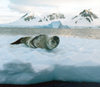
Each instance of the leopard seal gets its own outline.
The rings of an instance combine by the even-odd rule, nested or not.
[[[18,44],[24,44],[29,47],[34,48],[41,48],[51,50],[57,47],[60,41],[59,37],[57,36],[50,36],[52,37],[45,35],[37,35],[39,36],[31,37],[22,37],[16,41],[12,43],[11,44],[11,45]]]

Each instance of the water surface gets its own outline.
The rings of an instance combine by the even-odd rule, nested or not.
[[[27,35],[25,36],[30,35],[40,34],[55,35],[67,36],[76,37],[85,38],[96,39],[100,39],[100,29],[41,29],[27,28],[15,28],[17,27],[13,28],[1,27],[0,30],[0,35]]]

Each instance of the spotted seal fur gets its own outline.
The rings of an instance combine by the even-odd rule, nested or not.
[[[57,36],[52,36],[50,37],[46,35],[37,35],[39,36],[31,37],[23,37],[12,43],[11,44],[11,45],[18,44],[24,44],[28,46],[28,47],[35,48],[42,48],[46,49],[51,50],[57,47],[60,41],[59,37]]]

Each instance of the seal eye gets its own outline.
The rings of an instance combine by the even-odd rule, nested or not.
[[[59,37],[55,36],[53,36],[53,40],[57,42],[59,45]]]

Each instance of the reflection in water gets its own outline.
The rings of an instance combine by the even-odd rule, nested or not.
[[[6,35],[4,34],[9,35],[30,35],[41,34],[56,35],[69,36],[74,37],[87,38],[96,39],[100,39],[100,30],[98,29],[39,29],[25,28],[0,28],[0,34],[2,34]]]

